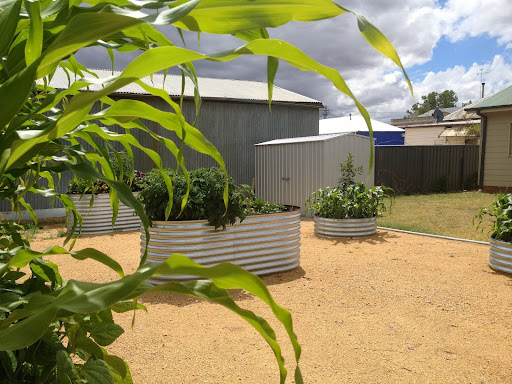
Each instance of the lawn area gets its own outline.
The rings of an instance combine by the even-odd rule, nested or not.
[[[424,195],[399,196],[394,200],[391,212],[384,213],[377,221],[378,226],[418,232],[475,240],[489,241],[489,226],[484,226],[483,232],[473,224],[473,217],[479,212],[481,208],[490,204],[496,199],[496,195],[477,192],[453,193]]]

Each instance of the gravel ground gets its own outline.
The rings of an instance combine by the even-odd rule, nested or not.
[[[488,266],[488,246],[380,230],[374,235],[363,240],[328,240],[314,237],[312,221],[303,220],[302,225],[301,267],[293,271],[263,278],[277,302],[292,312],[295,329],[302,346],[301,368],[306,383],[512,383],[512,277],[492,271]],[[116,320],[127,330],[108,350],[130,362],[134,383],[279,383],[278,370],[271,351],[261,337],[234,314],[218,306],[186,297],[153,294],[143,296],[140,302],[148,307],[148,313],[138,312],[134,329],[130,329],[132,314],[117,315]],[[78,240],[76,248],[95,247],[117,259],[127,271],[134,271],[139,259],[139,233],[132,232],[84,237]],[[117,276],[94,262],[78,262],[67,256],[60,256],[58,261],[63,277],[92,281],[107,281]],[[262,302],[246,293],[234,290],[233,295],[238,304],[265,316],[276,329],[290,373],[288,382],[293,382],[293,352],[285,333]],[[41,249],[60,241],[55,239],[33,241],[34,247]]]

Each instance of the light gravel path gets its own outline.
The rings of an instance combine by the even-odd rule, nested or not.
[[[400,233],[380,229],[377,234],[363,240],[328,240],[314,237],[312,221],[304,220],[302,226],[301,267],[293,271],[263,278],[277,302],[292,312],[296,331],[302,346],[301,368],[306,383],[512,383],[512,277],[492,271],[488,266],[488,246]],[[278,370],[270,349],[254,330],[235,315],[220,307],[185,297],[154,294],[142,296],[140,302],[148,307],[148,313],[138,312],[135,327],[130,330],[131,314],[120,315],[115,318],[127,331],[109,350],[129,361],[135,383],[161,384],[174,383],[279,383]],[[128,272],[135,270],[139,257],[139,234],[134,232],[80,238],[76,248],[96,247],[118,260]],[[93,281],[107,281],[116,275],[93,262],[79,262],[63,255],[58,262],[64,277]],[[260,301],[243,292],[233,292],[238,305],[254,310],[272,320],[271,314]],[[288,382],[293,382],[293,352],[285,337],[285,330],[272,321],[281,340],[290,373]],[[37,240],[34,244],[41,249],[61,240]]]

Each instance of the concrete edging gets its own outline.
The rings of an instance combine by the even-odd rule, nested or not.
[[[489,245],[491,243],[487,242],[468,239],[464,239],[446,236],[431,234],[416,232],[410,231],[391,228],[377,226],[377,229],[388,230],[403,233],[430,237],[448,240],[452,240],[473,243],[485,245]]]

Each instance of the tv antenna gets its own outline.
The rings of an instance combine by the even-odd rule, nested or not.
[[[483,74],[486,74],[490,72],[484,72],[482,68],[480,70],[481,91],[481,98],[485,97],[484,96],[484,94],[485,82],[483,80]]]
[[[328,109],[326,104],[323,109],[322,115],[323,113],[323,118],[326,119],[330,111]]]

